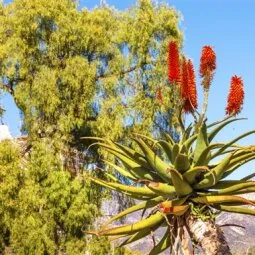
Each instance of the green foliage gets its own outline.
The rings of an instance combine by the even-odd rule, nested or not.
[[[57,163],[53,156],[45,150],[46,145],[42,143],[31,153],[31,157],[29,161],[25,162],[21,158],[18,149],[10,142],[1,142],[0,147],[1,191],[0,196],[1,203],[0,212],[1,224],[6,231],[1,231],[2,236],[1,241],[2,247],[9,245],[15,254],[54,254],[55,252],[77,250],[76,254],[84,254],[87,246],[84,233],[82,232],[81,225],[85,231],[100,213],[95,200],[95,197],[91,197],[91,184],[80,178],[73,178],[68,171],[62,171],[56,167]]]
[[[0,252],[2,253],[5,247],[5,244],[9,244],[9,232],[10,226],[15,215],[15,211],[17,210],[17,201],[14,201],[18,194],[19,188],[24,182],[24,178],[21,170],[19,166],[19,154],[17,149],[9,144],[9,142],[2,142],[0,145],[0,189],[0,202],[1,200],[0,209],[0,225],[1,229],[0,238]]]
[[[80,174],[98,154],[94,151],[89,154],[85,161],[77,167],[76,158],[80,157],[90,143],[81,143],[80,137],[85,135],[104,136],[114,139],[125,140],[125,135],[132,131],[140,131],[146,134],[154,130],[157,136],[160,129],[171,130],[171,105],[162,104],[156,100],[156,90],[168,82],[164,78],[166,71],[166,50],[169,39],[176,39],[181,46],[182,36],[178,28],[179,13],[165,5],[155,5],[149,0],[140,0],[137,5],[126,11],[120,12],[105,5],[99,8],[79,10],[75,0],[14,0],[9,4],[0,6],[0,73],[1,77],[0,90],[11,94],[23,117],[23,131],[27,136],[27,145],[28,151],[25,158],[14,145],[5,142],[0,144],[0,172],[1,176],[0,205],[1,249],[4,254],[83,254],[88,249],[93,254],[108,254],[110,247],[106,238],[88,238],[82,230],[88,230],[100,214],[100,207],[104,194],[101,188],[82,178]],[[115,254],[132,254],[124,249],[118,249]],[[166,87],[163,95],[169,99],[170,87]]]
[[[1,84],[2,89],[11,93],[24,118],[24,131],[28,132],[32,141],[39,136],[49,136],[57,140],[65,141],[74,140],[73,134],[91,133],[97,135],[106,135],[111,138],[122,138],[126,131],[126,126],[130,129],[147,133],[161,128],[169,130],[171,125],[170,105],[160,104],[155,98],[157,88],[166,84],[165,76],[166,72],[166,57],[167,42],[173,38],[181,42],[182,36],[178,28],[178,22],[179,16],[175,10],[165,5],[153,5],[149,0],[142,0],[134,7],[127,11],[121,12],[106,6],[90,11],[86,9],[78,10],[74,0],[56,0],[52,1],[42,0],[16,0],[10,4],[3,6],[0,16],[0,74],[4,78]],[[170,88],[165,89],[164,94],[169,99]],[[166,119],[163,124],[163,115]]]
[[[108,239],[104,237],[94,237],[89,240],[82,230],[89,230],[94,223],[95,219],[100,215],[97,198],[101,198],[101,194],[96,194],[96,190],[91,188],[90,182],[78,177],[74,178],[68,171],[61,170],[55,156],[48,151],[49,147],[48,143],[42,141],[34,146],[34,149],[30,156],[29,160],[22,158],[18,145],[13,141],[4,141],[0,143],[0,225],[1,229],[0,238],[0,254],[84,254],[87,250],[92,255],[104,254],[109,254],[111,249]],[[115,250],[115,255],[126,255],[131,254],[124,248]]]

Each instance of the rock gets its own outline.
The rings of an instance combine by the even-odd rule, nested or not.
[[[231,250],[234,254],[249,254],[248,250],[251,250],[255,248],[255,216],[246,215],[242,214],[232,213],[222,212],[217,219],[217,224],[222,225],[229,224],[233,224],[243,226],[241,227],[233,226],[229,226],[223,227],[226,238],[230,246]],[[251,193],[243,196],[252,200],[255,200],[255,193]]]

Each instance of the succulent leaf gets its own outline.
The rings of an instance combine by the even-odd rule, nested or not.
[[[130,158],[123,155],[123,154],[111,149],[105,149],[108,151],[119,159],[128,170],[130,171],[131,175],[133,175],[137,178],[139,179],[156,180],[160,180],[162,179],[151,171],[146,168],[142,165],[139,164],[134,160]]]
[[[169,160],[169,161],[173,163],[172,156],[172,151],[173,147],[171,143],[170,145],[170,143],[163,140],[158,141],[158,145],[159,143],[160,145],[163,149]]]
[[[149,255],[157,255],[164,251],[169,247],[171,243],[170,240],[171,240],[170,237],[170,228],[168,227],[164,235],[158,244],[154,246],[152,250],[150,251]]]
[[[181,143],[182,144],[184,144],[186,140],[190,137],[192,129],[193,129],[193,127],[192,122],[186,129],[182,136]]]
[[[194,186],[195,189],[201,189],[208,188],[213,186],[220,180],[223,175],[224,172],[226,171],[230,161],[232,155],[233,154],[229,155],[218,164],[217,166],[210,170],[210,172],[205,174],[203,180],[196,184]]]
[[[250,149],[245,149],[247,150],[239,150],[234,152],[231,159],[229,166],[230,167],[231,167],[245,160],[253,157],[254,155],[255,157],[255,151]]]
[[[205,122],[204,122],[200,128],[197,139],[197,141],[194,153],[194,159],[193,161],[195,165],[196,163],[203,152],[208,146],[209,144],[207,134],[207,128]]]
[[[186,140],[186,141],[182,144],[186,146],[187,150],[189,150],[192,145],[196,140],[198,136],[198,134],[195,134],[193,135]]]
[[[254,159],[255,159],[255,155],[250,154],[250,155],[243,156],[244,160],[236,160],[236,161],[235,165],[233,161],[231,163],[231,160],[227,170],[223,175],[223,178],[225,178],[235,171],[236,170],[241,166]]]
[[[166,133],[165,134],[166,138],[169,143],[173,146],[175,143],[175,142],[170,134]]]
[[[132,196],[133,195],[135,196],[148,197],[152,198],[157,196],[154,192],[145,186],[146,187],[138,187],[121,184],[119,183],[107,182],[103,180],[95,178],[89,176],[86,177],[90,179],[90,180],[98,184],[116,191],[121,192],[128,195]]]
[[[240,180],[222,180],[220,181],[214,186],[209,189],[212,190],[210,189],[214,190],[223,189],[228,188],[234,185],[242,183],[244,183]]]
[[[241,179],[241,181],[248,181],[253,178],[255,177],[255,173],[253,173],[249,175],[244,177],[244,178]]]
[[[243,138],[252,134],[255,133],[255,130],[253,130],[248,132],[247,132],[241,135],[227,143],[223,146],[216,152],[212,155],[212,159],[220,155],[221,155],[222,151],[223,152],[232,145]]]
[[[195,198],[192,198],[191,200],[197,203],[208,204],[218,204],[232,202],[240,202],[254,206],[255,206],[255,204],[249,200],[242,197],[240,197],[232,195],[215,195],[211,195],[207,196],[203,196]]]
[[[112,162],[105,160],[103,160],[103,162],[115,169],[117,172],[123,176],[132,180],[137,180],[137,177],[134,175],[129,172],[131,171],[126,171],[128,170],[121,168],[123,167],[117,166],[118,165],[112,163]]]
[[[164,199],[164,198],[160,196],[158,196],[158,197],[150,199],[149,200],[135,205],[128,208],[114,216],[106,222],[102,228],[104,229],[105,228],[114,221],[129,214],[143,209],[147,209],[155,206],[159,203],[165,200]]]
[[[115,143],[115,145],[125,153],[127,157],[128,155],[131,159],[136,160],[136,162],[144,166],[149,169],[150,169],[150,167],[146,160],[146,158],[140,153],[130,148],[119,143]]]
[[[175,143],[173,146],[172,151],[172,162],[174,163],[176,159],[176,158],[178,155],[180,151],[180,147],[179,144]]]
[[[218,144],[212,144],[205,148],[201,153],[196,162],[194,159],[194,166],[196,166],[207,165],[211,158],[210,159],[211,151],[214,150],[216,148],[220,147],[223,145],[220,143],[216,143]]]
[[[228,187],[219,189],[220,190],[216,190],[212,192],[210,192],[211,195],[216,194],[231,194],[236,191],[244,189],[250,187],[255,187],[255,182],[249,181],[251,182],[241,182],[237,184],[233,184]],[[217,184],[216,184],[214,188],[217,188]]]
[[[151,228],[142,229],[134,234],[123,242],[124,243],[122,243],[118,246],[121,247],[128,244],[132,243],[141,239],[147,236],[148,235],[149,235],[154,231],[161,225],[159,224]]]
[[[191,168],[183,174],[183,178],[190,184],[194,184],[196,182],[196,178],[200,176],[201,174],[205,172],[209,172],[209,168],[206,166],[198,166]]]
[[[147,169],[150,170],[151,168],[147,161],[142,157],[137,156],[133,155],[133,156],[129,153],[127,153],[121,149],[117,148],[116,146],[112,146],[107,144],[99,143],[96,144],[102,147],[107,151],[116,156],[119,158],[126,158],[132,161],[137,164],[138,164]]]
[[[160,212],[158,212],[154,214],[145,219],[139,221],[133,224],[125,225],[126,226],[117,227],[109,229],[104,229],[98,232],[98,235],[115,235],[132,234],[143,229],[146,229],[151,228],[156,225],[162,222],[164,218],[163,214]]]
[[[239,207],[235,206],[223,205],[216,205],[218,206],[213,206],[214,208],[222,211],[238,213],[242,214],[255,215],[255,211],[254,209]]]
[[[209,124],[208,125],[207,127],[210,128],[218,125],[232,118],[234,116],[232,115],[228,115],[223,118],[224,119],[218,120]]]
[[[188,154],[188,150],[185,144],[183,145],[182,145],[180,150],[180,154],[186,154],[187,155]]]
[[[135,136],[141,138],[144,142],[144,139],[149,141],[153,144],[157,143],[157,140],[153,139],[154,138],[138,133],[134,133]]]
[[[242,189],[241,189],[232,193],[233,195],[244,194],[251,193],[255,192],[255,187],[250,187]]]
[[[168,198],[171,199],[175,197],[176,197],[176,191],[174,187],[174,186],[166,184],[167,183],[155,182],[148,182],[150,181],[146,182],[148,188],[152,190],[153,192],[157,194]]]
[[[176,194],[180,197],[182,197],[191,194],[193,190],[192,188],[186,180],[184,180],[183,176],[177,171],[174,169],[169,169],[170,172],[172,177],[172,181],[176,191]]]
[[[183,173],[190,168],[190,164],[188,156],[184,154],[181,153],[177,155],[175,159],[174,165],[177,170],[182,173]]]
[[[244,118],[234,118],[223,122],[222,124],[218,126],[214,129],[208,134],[208,139],[210,143],[218,133],[226,126],[231,123],[235,121],[244,120],[246,119]]]
[[[119,179],[111,174],[107,173],[104,174],[112,181],[115,182],[119,182]]]
[[[159,158],[146,144],[142,139],[138,139],[134,138],[133,139],[139,146],[145,155],[146,158],[148,162],[151,166],[158,174],[164,181],[171,183],[171,177],[167,172],[168,167],[169,169],[169,164],[166,163]]]

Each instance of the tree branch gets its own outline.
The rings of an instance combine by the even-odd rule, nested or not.
[[[8,92],[9,93],[13,96],[14,96],[14,90],[12,86],[10,85],[6,85],[0,84],[0,89],[4,89],[3,90]]]
[[[140,65],[134,66],[126,70],[119,72],[121,73],[115,74],[102,74],[97,76],[96,79],[97,80],[98,80],[109,77],[114,76],[121,76],[134,71],[139,69],[150,63],[145,63],[147,62],[143,63]]]

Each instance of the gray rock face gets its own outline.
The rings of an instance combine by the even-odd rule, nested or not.
[[[244,254],[255,254],[255,216],[241,214],[222,212],[217,219],[217,223],[220,225],[231,224],[235,224],[241,226],[245,228],[237,227],[233,226],[223,227],[225,235],[230,246],[232,252],[239,255]],[[250,194],[243,196],[255,201],[255,192]]]
[[[225,235],[230,246],[231,250],[234,254],[246,254],[246,251],[255,248],[255,217],[253,216],[237,214],[232,214],[223,212],[218,218],[216,222],[220,225],[229,224],[236,224],[245,227],[244,229],[242,228],[233,226],[223,227]]]

